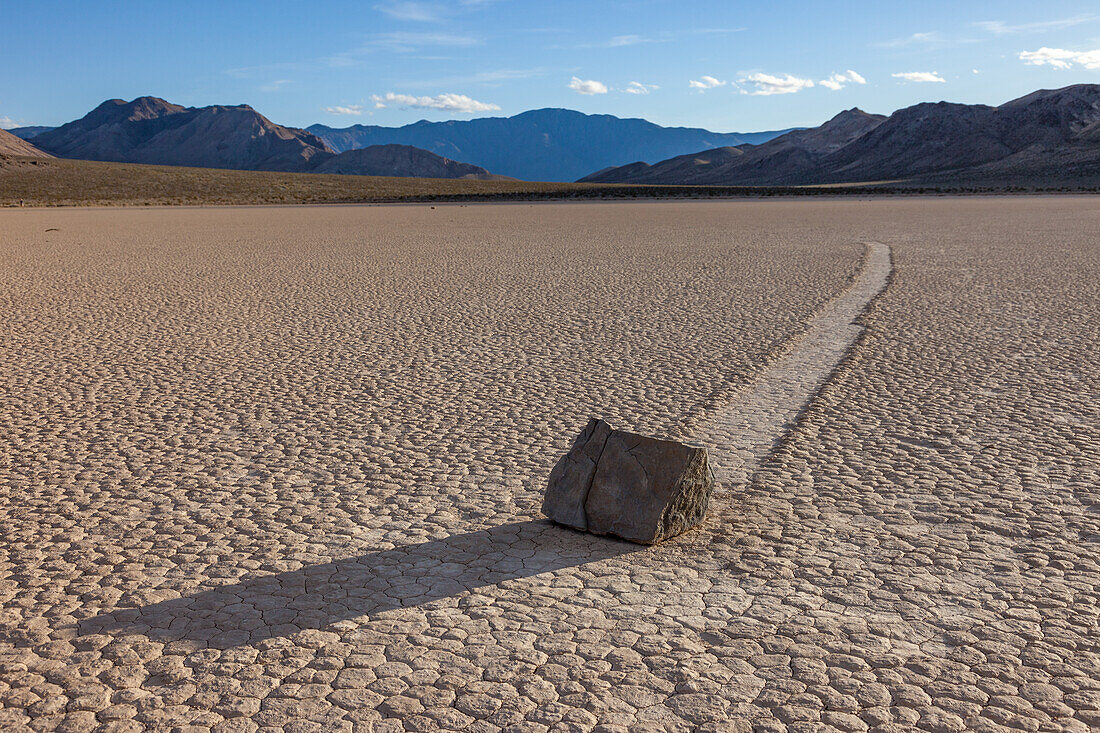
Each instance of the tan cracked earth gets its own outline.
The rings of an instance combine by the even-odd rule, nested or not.
[[[1095,198],[1024,198],[154,210],[10,210],[0,215],[0,728],[43,730],[707,731],[1084,730],[1100,727],[1100,214]],[[703,528],[651,549],[550,526],[537,513],[549,469],[590,415],[639,431],[689,438],[729,431],[747,394],[764,418],[755,470],[728,474]],[[793,379],[788,392],[763,390],[813,339],[807,331],[866,270],[868,241],[890,247],[890,283],[858,319],[864,330],[822,383]],[[715,441],[717,460],[747,460]]]

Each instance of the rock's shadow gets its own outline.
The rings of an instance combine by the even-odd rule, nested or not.
[[[338,621],[374,615],[389,610],[417,606],[488,586],[641,551],[646,548],[615,539],[584,534],[542,520],[517,522],[413,545],[384,550],[286,572],[265,575],[178,598],[134,608],[124,608],[79,622],[79,633],[143,634],[156,641],[192,640],[223,649],[320,628]]]

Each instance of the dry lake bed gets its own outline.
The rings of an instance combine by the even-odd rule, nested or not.
[[[0,211],[0,730],[746,731],[1087,731],[1100,725],[1100,199],[1086,197],[176,209],[17,209]],[[538,513],[549,469],[592,415],[627,429],[708,444],[720,484],[704,526],[652,549],[555,527]]]

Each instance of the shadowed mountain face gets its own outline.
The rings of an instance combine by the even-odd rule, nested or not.
[[[479,166],[454,161],[415,147],[394,144],[372,146],[367,148],[348,151],[326,159],[312,171],[322,173],[455,179],[459,178],[485,180],[502,179]]]
[[[841,113],[818,128],[794,131],[759,145],[746,145],[705,151],[677,157],[652,165],[641,162],[618,168],[603,170],[581,179],[582,182],[605,183],[626,182],[640,184],[708,184],[734,178],[740,183],[769,185],[796,180],[814,171],[823,158],[880,124],[886,117],[853,109]]]
[[[654,162],[690,151],[767,141],[786,131],[751,133],[716,133],[696,128],[666,128],[641,119],[623,119],[608,115],[589,115],[565,109],[540,109],[505,118],[487,118],[464,121],[433,122],[423,121],[397,128],[358,125],[340,129],[317,124],[307,128],[338,152],[382,144],[398,143],[422,148],[454,160],[478,165],[499,174],[527,180],[572,181],[594,170],[638,160]]]
[[[890,180],[995,182],[1030,185],[1100,180],[1100,85],[1078,85],[1056,90],[1042,90],[997,107],[944,103],[921,104],[898,111],[886,118],[851,109],[816,129],[792,132],[761,145],[743,145],[715,160],[709,160],[710,151],[668,160],[652,166],[636,164],[593,174],[583,180],[596,182],[737,185],[793,185]]]
[[[24,140],[30,140],[37,135],[56,128],[48,126],[26,126],[9,129],[8,132]]]
[[[5,130],[0,129],[0,155],[22,157],[43,157],[47,158],[52,157],[29,142],[18,137]]]
[[[247,105],[188,108],[154,97],[142,97],[132,101],[108,100],[80,119],[57,128],[49,128],[34,137],[35,144],[60,157],[104,161],[235,169],[411,177],[499,179],[484,168],[447,159],[427,151],[400,145],[379,146],[336,155],[323,140],[306,131],[276,125]],[[29,142],[7,135],[25,147],[35,149]]]
[[[186,108],[155,97],[142,97],[129,102],[117,99],[105,102],[83,118],[35,136],[35,145],[59,157],[106,161],[259,170],[295,171],[308,169],[316,155],[328,157],[333,154],[323,141],[308,132],[276,125],[247,105]]]

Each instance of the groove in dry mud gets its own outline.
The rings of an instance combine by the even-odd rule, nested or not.
[[[868,241],[863,267],[853,284],[814,317],[805,333],[794,341],[768,369],[733,396],[729,402],[695,428],[693,440],[708,447],[719,488],[724,491],[749,482],[755,472],[786,433],[804,407],[809,404],[858,339],[865,328],[854,322],[875,297],[885,289],[892,270],[890,250],[886,244]]]

